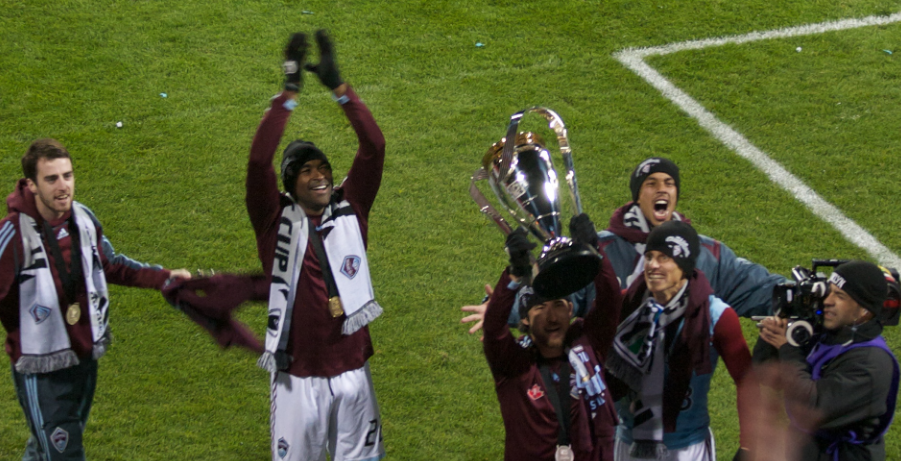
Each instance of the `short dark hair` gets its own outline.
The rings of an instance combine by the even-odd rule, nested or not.
[[[37,169],[37,165],[40,159],[44,159],[51,160],[61,158],[71,158],[70,154],[60,142],[54,139],[48,138],[35,140],[29,147],[21,161],[23,173],[26,178],[36,181]]]

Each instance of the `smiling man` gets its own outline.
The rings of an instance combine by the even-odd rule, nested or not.
[[[24,179],[19,181],[15,190],[7,199],[9,213],[0,223],[0,321],[7,333],[6,350],[13,365],[14,385],[31,433],[23,460],[85,460],[82,437],[95,391],[99,358],[105,354],[110,341],[107,283],[160,289],[170,276],[170,271],[148,267],[112,253],[112,248],[105,242],[101,225],[86,206],[74,201],[75,176],[69,152],[55,139],[44,139],[33,142],[22,159]]]
[[[799,459],[806,461],[827,461],[837,459],[846,461],[869,460],[876,461],[886,459],[884,438],[894,415],[899,382],[899,365],[881,334],[883,327],[879,319],[887,291],[885,275],[876,265],[862,261],[853,261],[837,266],[829,279],[829,292],[824,302],[823,317],[823,333],[816,338],[810,351],[788,344],[786,337],[787,320],[769,316],[761,322],[760,338],[778,351],[778,357],[786,372],[780,377],[794,432],[789,439],[801,445]],[[816,414],[812,421],[798,416],[803,413]]]
[[[373,348],[367,324],[381,314],[382,308],[375,302],[366,253],[369,213],[380,186],[386,143],[369,110],[339,75],[332,44],[324,30],[315,33],[320,52],[320,63],[306,66],[332,92],[356,133],[359,145],[353,164],[344,182],[335,188],[332,168],[325,154],[310,141],[295,140],[286,147],[281,162],[281,181],[285,193],[280,193],[272,161],[302,85],[301,75],[307,51],[306,35],[295,33],[285,48],[285,88],[275,99],[260,124],[252,144],[247,175],[246,205],[257,238],[258,254],[266,274],[271,276],[266,350],[258,364],[272,373],[271,443],[273,460],[325,460],[327,451],[332,460],[373,461],[384,457],[380,418],[368,364]]]
[[[604,303],[602,308],[592,308],[584,319],[572,320],[572,303],[566,299],[543,299],[533,293],[528,286],[520,290],[518,278],[513,274],[524,274],[531,271],[529,251],[535,245],[528,242],[524,228],[508,235],[506,248],[510,258],[510,267],[501,276],[486,310],[484,351],[495,381],[495,387],[505,427],[505,461],[529,460],[534,461],[572,460],[581,461],[612,461],[616,414],[606,388],[602,367],[608,353],[617,321],[621,294],[609,263],[605,259],[593,285]],[[518,342],[506,324],[518,290],[524,293],[520,309],[526,334]]]
[[[654,228],[648,236],[645,249],[642,277],[634,282],[625,295],[622,313],[626,318],[618,327],[607,367],[610,385],[622,423],[617,429],[616,456],[617,461],[648,459],[675,461],[714,461],[716,454],[707,403],[707,395],[718,358],[722,357],[736,386],[742,441],[747,435],[749,405],[755,401],[756,387],[751,372],[751,359],[736,313],[714,294],[704,273],[696,268],[700,245],[698,234],[686,222],[668,221]]]

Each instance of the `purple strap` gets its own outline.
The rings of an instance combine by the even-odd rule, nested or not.
[[[824,366],[843,353],[859,347],[876,347],[883,350],[892,357],[893,365],[892,380],[886,402],[887,411],[879,417],[879,421],[874,436],[866,439],[860,439],[855,431],[850,430],[842,434],[830,431],[817,431],[814,435],[818,438],[831,441],[827,451],[835,461],[839,460],[839,447],[842,443],[861,444],[871,444],[886,433],[892,421],[894,416],[901,373],[898,362],[881,335],[876,338],[865,342],[855,343],[847,346],[841,345],[824,345],[818,342],[807,357],[807,363],[812,367],[811,375],[812,380],[817,381],[821,376],[821,371]]]

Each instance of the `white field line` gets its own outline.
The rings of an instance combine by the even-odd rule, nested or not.
[[[901,258],[834,206],[822,198],[812,189],[759,149],[738,132],[720,120],[690,96],[672,83],[644,61],[645,57],[731,44],[740,44],[760,40],[808,35],[868,26],[888,24],[901,21],[901,12],[888,16],[872,16],[860,19],[852,19],[814,24],[734,36],[681,42],[655,47],[626,49],[613,54],[616,59],[645,80],[689,115],[697,120],[699,124],[716,138],[739,155],[752,163],[778,185],[789,192],[818,216],[833,226],[848,240],[866,251],[881,264],[901,269]]]

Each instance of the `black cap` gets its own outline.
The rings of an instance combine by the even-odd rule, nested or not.
[[[888,286],[883,271],[876,265],[868,262],[856,260],[845,263],[835,268],[828,281],[845,292],[862,307],[870,311],[878,318],[881,314],[882,309],[888,290]]]
[[[281,177],[284,189],[289,193],[293,193],[297,177],[300,167],[309,161],[317,159],[328,162],[326,155],[317,147],[311,142],[300,140],[294,140],[286,147],[281,164]]]
[[[652,157],[641,162],[634,170],[630,178],[630,186],[633,201],[637,202],[642,184],[651,174],[659,172],[665,173],[671,176],[674,180],[677,191],[677,199],[680,191],[680,184],[679,169],[677,165],[668,159],[660,157]]]
[[[651,251],[659,251],[674,259],[686,278],[690,277],[695,267],[700,250],[700,241],[697,233],[690,224],[682,221],[667,221],[656,227],[649,233],[646,244],[645,254]]]
[[[537,305],[542,304],[548,300],[542,296],[535,293],[531,287],[527,286],[521,289],[518,311],[520,319],[528,318],[528,313],[531,308]]]

